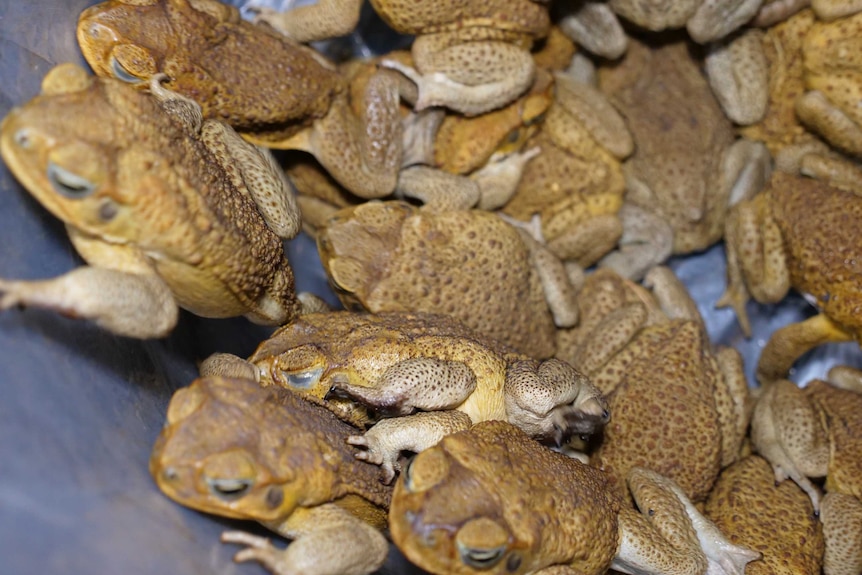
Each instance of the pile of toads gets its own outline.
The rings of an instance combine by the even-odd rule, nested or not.
[[[649,574],[685,575],[761,573],[856,575],[862,571],[862,372],[843,365],[801,388],[784,378],[799,357],[824,342],[859,340],[862,311],[862,3],[852,0],[573,1],[509,0],[370,1],[383,23],[412,40],[409,50],[335,63],[308,43],[351,34],[359,22],[361,0],[325,0],[280,12],[258,7],[244,20],[237,8],[214,0],[108,0],[81,13],[76,38],[93,73],[62,63],[44,77],[41,94],[11,111],[0,126],[0,154],[22,185],[64,225],[86,265],[47,281],[0,280],[0,308],[36,307],[90,320],[118,335],[146,339],[170,334],[181,308],[208,318],[242,317],[278,329],[247,359],[219,352],[200,363],[201,377],[174,394],[150,462],[151,475],[168,498],[201,511],[259,522],[292,542],[284,549],[246,531],[226,531],[222,540],[242,545],[236,561],[258,561],[276,574],[370,574],[382,566],[391,540],[411,562],[432,573]],[[664,261],[705,250],[723,239],[728,263],[727,288],[718,305],[731,307],[748,334],[747,302],[779,303],[791,288],[805,295],[820,313],[775,331],[764,348],[751,387],[736,349],[712,345],[695,302]],[[333,311],[314,293],[297,293],[283,244],[302,230],[315,238],[326,274],[346,310]]]

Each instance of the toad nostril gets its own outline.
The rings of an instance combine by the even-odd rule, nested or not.
[[[172,467],[169,467],[164,469],[162,473],[163,478],[167,481],[174,481],[178,479],[179,475],[176,469]]]

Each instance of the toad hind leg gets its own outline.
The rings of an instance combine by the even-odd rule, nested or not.
[[[507,370],[505,388],[506,412],[508,421],[534,437],[554,440],[559,444],[573,435],[593,433],[597,428],[608,421],[609,415],[605,401],[598,389],[594,387],[588,378],[568,364],[557,359],[550,359],[538,364],[532,360],[514,361]]]
[[[747,563],[760,557],[760,553],[731,544],[711,522],[698,512],[676,484],[669,479],[647,469],[635,467],[629,472],[627,483],[640,512],[625,507],[619,514],[621,541],[617,556],[611,565],[613,569],[631,574],[697,575],[701,574],[742,575]]]
[[[69,317],[88,319],[115,334],[142,339],[164,337],[176,326],[179,309],[166,283],[155,274],[149,275],[131,273],[97,267],[83,266],[53,279],[38,281],[18,281],[0,280],[0,310],[18,306],[29,306],[52,310]]]
[[[234,556],[235,562],[258,561],[276,575],[295,575],[299,573],[310,575],[365,575],[375,571],[384,563],[388,549],[388,543],[381,533],[368,524],[358,519],[334,504],[325,504],[314,508],[296,510],[284,524],[270,527],[293,541],[286,549],[278,549],[266,538],[239,531],[227,531],[222,534],[222,542],[247,545]]]
[[[406,451],[417,453],[435,445],[445,436],[460,431],[468,429],[472,424],[469,415],[459,411],[441,411],[437,412],[422,412],[407,416],[380,420],[363,435],[350,436],[346,441],[350,444],[364,449],[355,453],[356,458],[381,466],[384,476],[384,482],[388,484],[393,480],[396,471],[400,471],[399,456]]]
[[[477,384],[475,374],[467,365],[461,362],[441,360],[430,358],[415,358],[405,360],[390,366],[372,386],[354,385],[341,380],[334,382],[333,388],[369,406],[397,415],[406,415],[417,409],[428,411],[454,408],[463,402],[475,389]]]

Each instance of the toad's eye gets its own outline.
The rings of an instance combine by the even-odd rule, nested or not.
[[[471,548],[463,546],[459,543],[458,548],[463,563],[471,567],[482,570],[489,569],[498,563],[502,558],[506,550],[506,546],[504,546],[488,549]]]
[[[96,186],[94,183],[55,164],[53,162],[49,162],[47,170],[47,177],[53,188],[60,194],[68,198],[75,199],[79,199],[88,196],[95,190]]]
[[[252,479],[226,479],[208,478],[207,482],[211,491],[220,498],[230,501],[235,500],[243,496],[249,490],[253,483]]]
[[[115,78],[125,82],[135,84],[144,81],[130,72],[114,57],[112,57],[110,63],[111,70]]]
[[[302,389],[307,389],[315,385],[321,378],[323,371],[323,367],[318,367],[313,369],[297,372],[284,372],[288,384],[294,387]]]

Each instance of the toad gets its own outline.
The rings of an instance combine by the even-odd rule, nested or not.
[[[427,571],[440,575],[483,573],[598,575],[611,568],[627,573],[658,574],[743,573],[746,564],[760,554],[729,543],[712,523],[700,514],[673,482],[649,470],[634,467],[627,477],[637,508],[626,503],[609,488],[604,473],[535,443],[521,431],[503,422],[486,422],[445,438],[439,444],[415,456],[396,483],[390,511],[390,528],[393,541],[411,561]]]
[[[862,473],[862,378],[862,371],[840,366],[829,371],[828,381],[814,380],[801,389],[788,380],[779,379],[766,386],[757,402],[752,419],[751,444],[772,466],[776,483],[790,478],[809,495],[815,511],[820,511],[825,541],[824,574],[857,573],[862,566],[862,553],[858,544],[862,539]],[[820,490],[810,479],[825,477],[826,496],[822,496]]]
[[[371,202],[338,212],[318,235],[318,245],[322,263],[336,292],[347,307],[361,307],[375,313],[387,311],[416,311],[451,315],[477,331],[540,360],[554,354],[556,326],[573,326],[577,321],[576,292],[563,263],[546,248],[494,214],[477,210],[434,213],[400,202],[388,202]]]
[[[536,69],[529,51],[535,41],[546,36],[550,25],[547,2],[531,0],[506,0],[478,1],[449,0],[430,3],[407,3],[394,0],[372,0],[371,4],[386,24],[399,33],[416,36],[411,49],[415,67],[396,60],[385,61],[383,65],[400,71],[419,87],[415,108],[421,110],[431,106],[442,106],[466,115],[478,115],[508,104],[525,92],[533,82]],[[289,37],[301,42],[321,39],[350,33],[357,25],[361,0],[338,1],[325,0],[282,13],[259,7],[257,21],[266,22]]]
[[[293,542],[284,550],[275,548],[268,539],[240,531],[225,531],[221,540],[248,546],[236,554],[235,561],[258,561],[275,573],[344,574],[363,575],[376,571],[385,560],[389,545],[380,531],[385,528],[392,489],[380,482],[380,468],[355,459],[346,439],[358,430],[336,418],[333,414],[291,392],[276,388],[264,388],[249,379],[202,378],[175,392],[168,407],[166,424],[158,437],[150,459],[150,472],[161,490],[174,501],[197,510],[226,517],[257,521]]]
[[[43,81],[41,95],[10,112],[0,127],[0,152],[13,174],[44,207],[65,223],[72,244],[88,264],[54,279],[39,281],[0,280],[0,309],[19,305],[53,309],[65,315],[89,319],[116,334],[140,338],[162,337],[171,331],[177,320],[179,306],[204,317],[227,317],[243,315],[260,324],[279,325],[298,315],[301,306],[295,295],[293,274],[285,257],[282,239],[294,236],[299,230],[299,215],[286,180],[269,152],[243,141],[229,126],[214,120],[203,120],[198,104],[162,87],[157,76],[146,91],[136,90],[122,81],[90,77],[81,67],[67,64],[52,68]]]
[[[765,189],[755,197],[734,207],[728,217],[726,235],[728,286],[717,306],[732,306],[745,334],[751,334],[745,306],[750,296],[760,303],[780,302],[791,287],[807,296],[821,312],[816,316],[781,328],[773,332],[758,361],[757,377],[763,383],[784,377],[797,359],[809,349],[830,341],[858,341],[862,303],[862,281],[855,263],[861,259],[856,238],[861,237],[862,200],[857,193],[832,186],[821,180],[775,172]]]
[[[265,386],[277,385],[321,399],[331,396],[346,396],[391,418],[383,419],[365,434],[351,438],[351,443],[363,448],[356,455],[383,465],[387,481],[394,477],[401,451],[417,452],[437,442],[442,436],[483,420],[508,420],[534,437],[559,442],[574,434],[590,434],[610,417],[600,396],[588,379],[563,361],[552,359],[541,362],[510,351],[500,344],[473,332],[452,318],[440,315],[396,313],[365,314],[344,311],[306,314],[275,332],[247,361],[222,354],[216,356],[220,369],[232,369],[234,374],[249,374]],[[445,410],[457,410],[469,417],[455,420]]]
[[[629,470],[634,466],[649,468],[674,480],[692,501],[699,502],[706,498],[721,469],[737,459],[747,429],[751,403],[739,353],[730,347],[713,350],[694,303],[679,281],[668,268],[655,268],[646,276],[653,293],[605,269],[589,275],[579,295],[582,316],[581,325],[568,335],[570,343],[560,348],[571,350],[570,355],[560,355],[587,374],[607,398],[612,418],[590,456],[590,464],[599,467],[621,486]]]
[[[604,257],[599,263],[633,279],[640,279],[647,269],[662,262],[672,254],[686,254],[707,248],[722,237],[725,214],[729,205],[752,195],[761,188],[770,164],[769,155],[762,145],[734,138],[732,126],[719,106],[690,51],[691,43],[675,40],[651,47],[632,39],[625,57],[618,65],[599,67],[599,86],[623,115],[635,142],[635,152],[624,164],[626,187],[625,205],[621,211],[623,231],[618,249]]]
[[[862,51],[862,3],[855,2],[855,14],[828,22],[817,22],[812,25],[805,38],[802,49],[806,92],[796,101],[796,111],[801,121],[835,147],[857,158],[862,158],[862,110],[859,103],[862,98],[862,60],[859,56]]]
[[[810,500],[802,490],[791,482],[784,482],[777,485],[769,463],[758,455],[751,455],[723,470],[705,504],[704,512],[733,543],[751,548],[762,553],[762,557],[748,564],[745,571],[749,575],[819,575],[823,563],[824,543],[822,529],[814,513]]]
[[[345,79],[321,55],[274,32],[241,19],[237,8],[214,0],[110,0],[86,9],[79,17],[77,35],[82,52],[97,75],[116,78],[138,86],[145,85],[157,73],[167,74],[167,88],[200,102],[205,117],[226,121],[248,140],[268,147],[304,150],[314,155],[336,180],[353,193],[365,198],[388,196],[394,189],[403,151],[399,111],[400,75],[386,70],[376,75],[365,88],[360,115],[352,112]]]
[[[534,237],[562,260],[575,262],[582,267],[589,267],[614,248],[622,233],[622,227],[618,213],[622,205],[625,183],[620,161],[632,153],[633,142],[624,120],[599,90],[587,83],[578,81],[565,73],[556,73],[554,99],[538,132],[526,142],[525,147],[540,150],[526,163],[514,196],[500,211],[513,218],[511,222],[529,229],[535,223]]]

